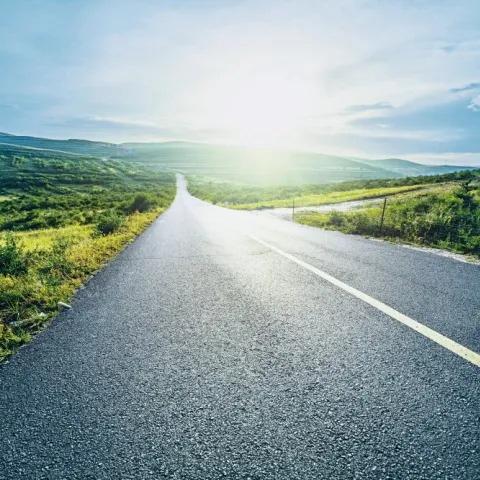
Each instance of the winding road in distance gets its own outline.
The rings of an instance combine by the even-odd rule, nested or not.
[[[480,267],[406,248],[312,228],[253,213],[231,211],[206,204],[188,195],[183,178],[179,176],[177,198],[169,210],[79,292],[72,301],[73,309],[60,314],[53,324],[0,368],[0,479],[298,479],[480,479]]]

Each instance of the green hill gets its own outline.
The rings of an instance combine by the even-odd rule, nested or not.
[[[18,136],[0,132],[0,143],[6,143],[20,146],[44,149],[56,150],[73,153],[92,155],[103,157],[121,156],[127,153],[126,149],[121,145],[77,139],[57,140],[42,138],[27,136]]]
[[[133,143],[115,144],[74,139],[66,140],[55,140],[26,136],[18,136],[0,132],[0,142],[19,146],[52,150],[124,160],[126,162],[141,163],[156,170],[175,171],[237,182],[258,185],[328,183],[332,182],[392,178],[402,178],[407,176],[433,175],[471,169],[474,167],[443,165],[425,165],[414,162],[396,158],[373,160],[308,152],[216,145],[178,141],[154,143]]]
[[[149,144],[129,143],[124,145],[131,153],[123,159],[136,161],[160,168],[190,174],[197,174],[241,183],[262,184],[289,184],[326,183],[339,181],[381,178],[394,178],[403,177],[401,173],[388,171],[383,168],[347,158],[317,153],[241,147],[211,145],[183,142],[150,143]]]
[[[363,160],[363,162],[375,167],[380,167],[390,171],[400,173],[407,176],[416,175],[435,175],[456,172],[456,171],[471,170],[476,167],[445,165],[426,165],[402,159],[394,158],[387,158],[389,159],[371,160]]]
[[[161,174],[157,172],[152,172],[142,165],[128,164],[118,160],[106,159],[89,155],[74,154],[57,151],[36,149],[0,143],[0,192],[4,193],[12,190],[25,192],[31,187],[41,187],[52,188],[69,186],[75,188],[81,185],[103,187],[116,184],[121,185],[150,184],[155,182]]]
[[[104,159],[98,157],[0,144],[0,230],[23,230],[91,223],[105,210],[116,209],[121,213],[139,192],[155,195],[155,204],[162,206],[169,204],[174,195],[174,176],[170,173],[164,173],[150,170],[143,165],[127,164],[118,160]]]
[[[0,361],[11,353],[20,345],[30,340],[32,334],[37,333],[58,310],[58,302],[68,302],[75,290],[140,233],[163,211],[169,206],[176,194],[174,174],[149,170],[143,165],[126,164],[120,161],[85,155],[0,144]]]

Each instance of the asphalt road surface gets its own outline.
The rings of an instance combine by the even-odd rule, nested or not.
[[[230,211],[209,205],[189,196],[180,177],[178,195],[172,207],[74,297],[71,310],[63,312],[51,326],[0,368],[0,479],[356,479],[480,479],[480,369],[475,363],[475,352],[480,352],[480,267],[431,254],[333,232],[327,232],[251,213]],[[437,342],[385,312],[384,305],[443,335]],[[441,344],[452,340],[474,355],[469,359]]]

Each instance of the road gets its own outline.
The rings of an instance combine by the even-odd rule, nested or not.
[[[473,352],[480,352],[480,267],[384,243],[303,226],[273,218],[211,206],[189,196],[180,177],[177,197],[171,208],[79,292],[72,301],[72,309],[61,313],[51,326],[0,368],[0,479],[10,479],[388,479],[480,479],[480,369],[474,363],[401,322],[382,310],[385,305]]]
[[[295,207],[295,213],[314,211],[325,213],[326,212],[339,211],[344,212],[364,208],[380,205],[384,198],[375,198],[373,199],[358,200],[317,206],[299,207]],[[288,220],[292,218],[293,208],[274,208],[272,209],[260,209],[254,213],[265,215],[271,215],[284,218]]]
[[[393,199],[401,197],[408,193],[426,191],[438,190],[439,186],[435,185],[415,189],[409,192],[390,194],[379,197],[335,203],[313,206],[295,207],[295,213],[316,211],[322,213],[336,211],[344,212],[382,205],[385,199]],[[292,207],[286,208],[267,208],[259,209],[258,214],[280,217],[287,220],[292,220]]]

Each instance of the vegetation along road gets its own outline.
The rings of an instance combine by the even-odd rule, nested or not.
[[[479,267],[434,255],[240,211],[219,208],[189,195],[183,179],[179,176],[177,196],[171,207],[73,298],[72,309],[63,311],[45,331],[0,367],[0,408],[1,422],[0,478],[6,479],[217,478],[286,479],[309,478],[474,479],[480,472],[479,378],[480,326]]]

